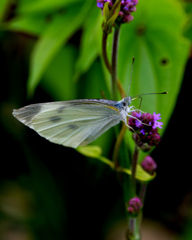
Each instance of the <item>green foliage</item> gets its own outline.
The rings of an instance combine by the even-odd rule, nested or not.
[[[71,8],[63,15],[58,14],[54,18],[40,38],[35,46],[35,48],[31,57],[31,69],[30,76],[28,80],[28,88],[29,94],[32,94],[34,89],[37,85],[45,70],[48,66],[50,62],[53,58],[67,41],[72,34],[79,28],[85,19],[85,17],[91,4],[89,2],[84,4],[74,6],[76,7]]]
[[[188,2],[183,3],[184,7],[185,10],[187,14],[187,18],[184,28],[184,36],[185,36],[190,39],[191,42],[192,40],[192,4],[190,1]]]
[[[40,84],[50,95],[55,100],[70,100],[78,98],[101,98],[100,92],[102,89],[108,99],[111,92],[111,80],[108,71],[104,65],[101,54],[102,23],[103,17],[100,10],[96,6],[96,0],[22,0],[18,1],[8,0],[0,0],[0,39],[6,30],[31,36],[34,42],[29,59],[29,76],[26,82],[28,94],[31,98]],[[144,111],[161,113],[163,124],[162,135],[165,130],[176,103],[189,53],[190,46],[192,38],[191,3],[187,4],[185,10],[178,0],[140,0],[132,23],[122,25],[120,34],[118,62],[118,77],[127,93],[130,82],[132,56],[136,57],[130,91],[131,96],[144,93],[168,91],[168,95],[152,95],[143,97],[141,109]],[[58,231],[61,216],[59,211],[54,211],[54,200],[50,195],[50,190],[59,199],[56,189],[49,174],[31,162],[31,168],[35,189],[38,193],[44,205],[43,212],[47,212],[48,226],[52,225],[54,229]],[[87,157],[93,157],[114,168],[112,161],[105,157],[113,144],[112,129],[95,141],[100,146],[87,146],[76,150]],[[147,174],[138,164],[136,178],[142,181],[150,181],[155,177]],[[134,144],[131,138],[132,132],[126,131],[124,150],[133,149]],[[131,170],[125,165],[117,170],[127,177],[131,176]],[[108,55],[111,59],[112,33],[108,38]],[[121,151],[120,155],[126,160],[129,153]],[[133,104],[139,107],[139,100],[134,100]],[[74,36],[80,36],[73,45]],[[15,4],[15,10],[11,10],[11,4]],[[53,190],[46,188],[47,182]],[[61,208],[59,200],[56,204]],[[80,39],[80,45],[77,44]]]
[[[96,6],[95,0],[77,1],[58,0],[54,2],[42,0],[38,1],[23,0],[18,3],[16,10],[16,16],[9,21],[3,23],[4,29],[23,32],[38,36],[38,38],[34,45],[30,58],[30,62],[29,77],[27,83],[28,93],[31,97],[42,78],[43,85],[47,90],[55,99],[60,100],[74,99],[78,97],[78,93],[79,85],[85,84],[89,86],[89,92],[88,97],[84,86],[81,97],[100,98],[100,92],[96,91],[92,86],[98,85],[97,81],[94,77],[97,70],[91,66],[95,63],[96,58],[100,55],[103,68],[102,82],[105,78],[105,85],[100,86],[100,90],[109,89],[104,91],[108,97],[111,90],[111,82],[109,73],[103,63],[101,52],[101,40],[102,30],[101,26],[103,19],[100,10]],[[162,135],[165,130],[174,108],[179,91],[186,62],[188,57],[190,44],[189,40],[183,36],[183,27],[188,18],[179,1],[169,0],[145,1],[140,1],[134,14],[134,21],[129,24],[125,24],[122,26],[119,44],[118,67],[118,78],[121,81],[126,92],[130,82],[132,56],[136,57],[133,74],[133,79],[130,91],[130,96],[144,93],[168,91],[168,96],[152,95],[143,97],[141,109],[150,113],[155,112],[161,113],[163,124]],[[79,52],[72,45],[66,45],[70,38],[78,29],[82,30]],[[133,149],[133,143],[130,133],[126,133],[126,141],[129,148]],[[108,36],[108,50],[110,59],[112,39],[112,34]],[[137,100],[133,104],[139,107],[139,101]],[[185,34],[190,37],[191,30]]]
[[[178,2],[170,0],[156,1],[148,0],[148,1],[139,1],[138,9],[134,16],[135,20],[131,24],[123,26],[119,46],[119,62],[118,66],[119,74],[119,78],[123,83],[125,90],[128,89],[131,69],[131,61],[133,56],[135,57],[135,61],[133,75],[133,79],[130,91],[131,96],[144,93],[162,92],[167,91],[169,95],[154,95],[144,96],[143,99],[141,109],[144,111],[152,113],[154,112],[161,113],[163,125],[163,130],[159,132],[162,134],[166,127],[173,111],[180,88],[185,67],[186,62],[188,58],[190,44],[188,40],[182,36],[182,27],[186,17],[185,13]],[[138,106],[139,100],[136,100],[133,104]],[[128,140],[128,144],[131,145],[131,140]],[[140,158],[144,158],[142,154]]]
[[[48,68],[46,69],[41,82],[42,85],[46,90],[53,98],[54,99],[60,101],[64,100],[75,99],[77,92],[77,87],[72,80],[75,69],[74,63],[76,58],[77,58],[77,50],[74,46],[70,45],[66,45],[66,46],[62,48],[52,61]]]
[[[140,1],[132,23],[122,26],[119,46],[118,75],[126,91],[128,87],[130,79],[131,65],[132,57],[135,56],[136,60],[134,65],[133,80],[130,94],[134,95],[142,93],[168,91],[169,96],[147,96],[142,102],[142,110],[150,112],[156,111],[161,113],[165,129],[174,107],[181,83],[185,64],[188,56],[189,46],[189,42],[182,35],[182,27],[186,19],[186,15],[179,3],[172,0],[156,1],[149,0],[146,2]],[[77,29],[82,28],[83,32],[81,40],[80,54],[71,65],[76,67],[72,78],[77,80],[80,75],[88,70],[97,57],[101,52],[101,17],[100,10],[95,7],[94,1],[57,1],[53,5],[53,1],[34,1],[32,5],[30,1],[20,1],[17,11],[18,15],[11,21],[7,25],[7,29],[21,31],[40,35],[31,53],[30,73],[28,81],[28,92],[32,94],[50,64],[72,35]],[[51,20],[46,23],[45,19],[49,15]],[[110,86],[108,80],[107,83],[108,89]],[[111,46],[109,43],[109,51],[111,51]]]
[[[98,146],[94,145],[90,145],[88,146],[79,147],[78,146],[77,151],[84,155],[88,157],[95,158],[96,158],[102,162],[108,165],[113,169],[114,169],[114,163],[110,160],[105,157],[102,156],[102,149]],[[152,176],[143,170],[143,168],[139,165],[137,165],[136,178],[138,180],[145,182],[147,182],[153,179],[154,179],[155,175]],[[115,170],[118,172],[121,172],[126,174],[131,175],[131,171],[132,170],[120,167],[119,167]]]
[[[3,18],[9,3],[9,1],[7,0],[1,0],[0,5],[0,23]]]

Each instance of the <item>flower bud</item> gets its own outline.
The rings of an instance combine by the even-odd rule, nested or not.
[[[133,19],[133,15],[132,17],[131,13],[136,11],[136,5],[138,4],[138,0],[121,0],[121,4],[120,9],[118,16],[115,21],[118,24],[124,23],[128,23],[132,21]],[[97,0],[97,7],[101,9],[103,11],[104,6],[107,1],[109,8],[110,11],[112,9],[114,2],[113,0]]]
[[[157,165],[156,163],[151,156],[146,156],[142,162],[141,165],[143,169],[151,175],[153,175],[156,169],[157,169]]]
[[[127,210],[130,215],[132,215],[132,217],[136,217],[140,211],[142,209],[143,205],[140,199],[141,198],[135,197],[133,198],[131,198],[128,204]]]

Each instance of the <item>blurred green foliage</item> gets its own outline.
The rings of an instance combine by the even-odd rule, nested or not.
[[[92,80],[96,73],[94,68],[91,68],[98,56],[101,58],[101,37],[102,33],[101,29],[102,17],[100,10],[96,8],[94,0],[80,1],[58,1],[53,4],[53,1],[30,1],[24,0],[17,3],[14,17],[2,24],[6,30],[23,32],[32,35],[38,36],[30,55],[29,74],[27,85],[28,94],[31,98],[41,79],[44,79],[42,83],[50,94],[58,100],[66,100],[78,98],[78,90],[76,93],[77,80],[86,86],[80,76],[87,79],[90,75],[89,94],[82,94],[81,98],[101,98],[98,88],[90,88],[96,83]],[[123,25],[119,43],[118,76],[126,92],[130,81],[131,63],[133,55],[136,58],[130,95],[135,95],[143,93],[158,92],[168,91],[169,95],[164,97],[156,95],[146,97],[141,106],[143,111],[152,112],[161,112],[164,125],[163,131],[164,131],[174,108],[181,84],[185,66],[189,53],[190,41],[183,36],[183,28],[188,16],[178,1],[169,0],[157,1],[147,0],[149,1],[141,1],[134,16],[134,21],[130,24]],[[97,77],[103,80],[101,85],[96,82],[100,90],[105,90],[107,98],[110,97],[111,86],[109,74],[107,73],[104,65],[102,64],[104,74]],[[79,50],[72,46],[68,46],[67,42],[70,38],[79,28],[82,31]],[[111,35],[109,38],[109,58],[111,53]],[[11,1],[6,4],[9,7]],[[89,70],[89,74],[83,74]],[[108,90],[106,93],[106,86]]]
[[[96,0],[0,0],[0,42],[7,38],[7,52],[10,53],[9,45],[11,41],[7,35],[13,33],[20,46],[20,50],[24,53],[26,60],[26,66],[22,66],[15,62],[16,68],[25,68],[27,77],[22,89],[15,89],[19,83],[18,76],[14,76],[14,73],[10,73],[10,78],[15,78],[11,97],[14,101],[11,106],[15,108],[25,105],[27,100],[20,97],[20,92],[26,92],[32,103],[36,92],[41,87],[53,101],[70,100],[80,98],[102,98],[101,93],[102,90],[109,99],[111,95],[111,79],[103,63],[101,54],[102,22],[102,13],[96,6]],[[130,96],[144,93],[168,91],[168,95],[156,95],[144,97],[142,103],[142,111],[161,113],[164,125],[163,132],[167,125],[175,106],[182,81],[186,63],[189,57],[192,37],[192,26],[191,15],[192,3],[185,4],[179,1],[171,0],[140,0],[135,13],[133,22],[122,26],[119,44],[118,67],[118,76],[126,92],[130,81],[132,56],[136,58],[133,74],[133,79],[130,91]],[[43,226],[49,229],[51,225],[55,232],[61,231],[61,217],[58,209],[65,208],[61,202],[53,179],[38,162],[28,158],[31,173],[30,181],[34,181],[35,191],[40,197],[38,201],[42,202],[45,208],[41,209],[45,219],[39,218],[40,222],[33,228],[38,229]],[[104,156],[109,153],[114,139],[113,128],[93,143],[102,146]],[[12,120],[8,121],[4,118],[1,122],[8,132],[25,146],[22,139],[24,135],[19,132],[22,128],[14,129]],[[43,236],[37,235],[33,239],[59,239],[45,230]],[[112,34],[108,38],[108,53],[110,58],[111,54]],[[126,141],[127,145],[132,148],[131,134],[127,132]],[[27,183],[25,180],[19,180],[19,184]],[[140,105],[136,101],[133,105]],[[43,102],[48,99],[39,99]],[[44,220],[48,226],[43,225]],[[28,151],[27,156],[32,155]],[[50,196],[50,190],[54,197]],[[6,116],[3,111],[1,115]]]

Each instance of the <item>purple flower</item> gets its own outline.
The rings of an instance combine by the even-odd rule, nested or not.
[[[160,114],[156,114],[156,112],[153,113],[154,119],[156,121],[161,119],[160,115],[162,114],[158,113]]]
[[[133,138],[138,146],[144,151],[147,151],[151,149],[151,147],[156,146],[160,142],[160,138],[161,139],[159,134],[157,128],[163,128],[160,126],[164,123],[157,121],[161,119],[160,116],[160,114],[153,113],[153,115],[152,115],[148,113],[134,112],[132,114],[133,117],[129,117],[128,125],[130,126],[130,132],[131,130],[134,134],[133,133]]]
[[[134,7],[138,4],[138,0],[122,0],[121,2],[121,6],[119,14],[116,20],[116,23],[120,24],[121,23],[128,23],[132,21],[133,19],[133,15],[132,17],[131,13],[136,11],[136,7]],[[102,10],[103,10],[105,2],[109,2],[109,9],[111,9],[115,1],[111,0],[97,0],[97,7],[98,7]]]
[[[127,210],[129,214],[133,216],[137,216],[143,206],[142,202],[141,202],[140,198],[136,197],[132,198],[131,198],[128,204]]]
[[[145,131],[146,130],[142,129],[140,131],[141,134],[145,135]]]
[[[154,119],[154,123],[153,128],[157,128],[157,127],[162,129],[162,126],[160,126],[164,124],[161,122],[156,122],[161,119],[160,115],[162,114],[158,113],[160,114],[156,114],[155,112],[153,113]]]
[[[97,7],[101,8],[102,10],[103,8],[103,3],[99,2],[97,3]]]
[[[140,128],[142,125],[142,123],[140,121],[136,120],[135,123],[136,127]]]
[[[157,168],[157,164],[156,163],[151,156],[146,156],[142,162],[141,165],[143,169],[151,175],[153,175],[153,174]]]

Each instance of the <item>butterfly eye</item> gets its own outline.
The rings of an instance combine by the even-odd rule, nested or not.
[[[126,106],[126,102],[124,102],[122,103],[124,107]]]

